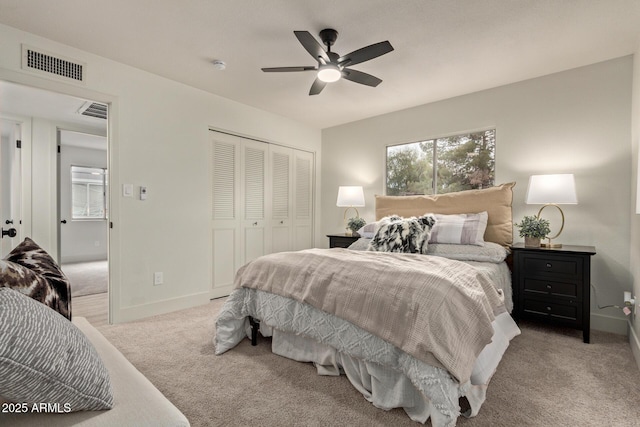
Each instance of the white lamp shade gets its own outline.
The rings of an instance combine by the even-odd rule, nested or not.
[[[551,174],[547,175],[534,175],[530,176],[525,203],[528,204],[577,204],[578,202],[576,193],[574,175],[572,174]]]
[[[362,186],[340,186],[338,192],[337,201],[336,206],[341,207],[365,207],[365,202],[364,195]]]

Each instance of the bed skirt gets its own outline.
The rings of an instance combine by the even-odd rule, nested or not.
[[[300,362],[310,362],[314,364],[319,375],[329,375],[336,376],[344,374],[355,388],[373,405],[384,410],[402,408],[413,421],[424,423],[430,418],[433,426],[451,426],[451,421],[438,410],[427,396],[421,393],[403,373],[380,364],[359,359],[308,337],[278,330],[262,324],[259,329],[263,336],[272,337],[272,353]],[[462,405],[462,415],[469,417],[477,415],[486,397],[487,386],[512,338],[521,332],[509,314],[504,313],[496,317],[493,323],[494,333],[491,343],[485,347],[476,360],[470,382],[462,387],[465,392],[461,399],[469,404]],[[247,326],[247,336],[251,336],[251,329]]]

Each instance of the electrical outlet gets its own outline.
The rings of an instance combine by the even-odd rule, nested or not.
[[[161,272],[155,272],[154,275],[154,286],[163,284],[163,273]]]

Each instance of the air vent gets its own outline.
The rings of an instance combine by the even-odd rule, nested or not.
[[[84,83],[85,79],[85,72],[86,64],[81,62],[72,60],[24,45],[22,45],[22,68],[34,72],[63,80]]]
[[[103,104],[94,102],[87,102],[79,109],[78,113],[86,116],[98,118],[103,119],[107,119],[107,106]]]

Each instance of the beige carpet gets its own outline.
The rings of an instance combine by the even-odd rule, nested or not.
[[[61,267],[62,270],[71,282],[71,291],[72,297],[76,297],[108,292],[108,260],[102,260],[96,261],[62,264]]]
[[[224,300],[215,300],[207,305],[126,324],[100,326],[100,331],[187,416],[193,426],[417,426],[401,410],[383,411],[372,406],[351,385],[345,377],[319,377],[312,365],[288,360],[271,353],[268,340],[261,337],[257,347],[252,347],[247,340],[223,355],[215,357],[213,345],[214,320]],[[640,426],[640,373],[633,359],[626,337],[592,330],[592,344],[582,344],[580,331],[552,329],[529,323],[521,325],[522,334],[513,340],[489,387],[487,400],[476,418],[459,418],[459,426]]]

